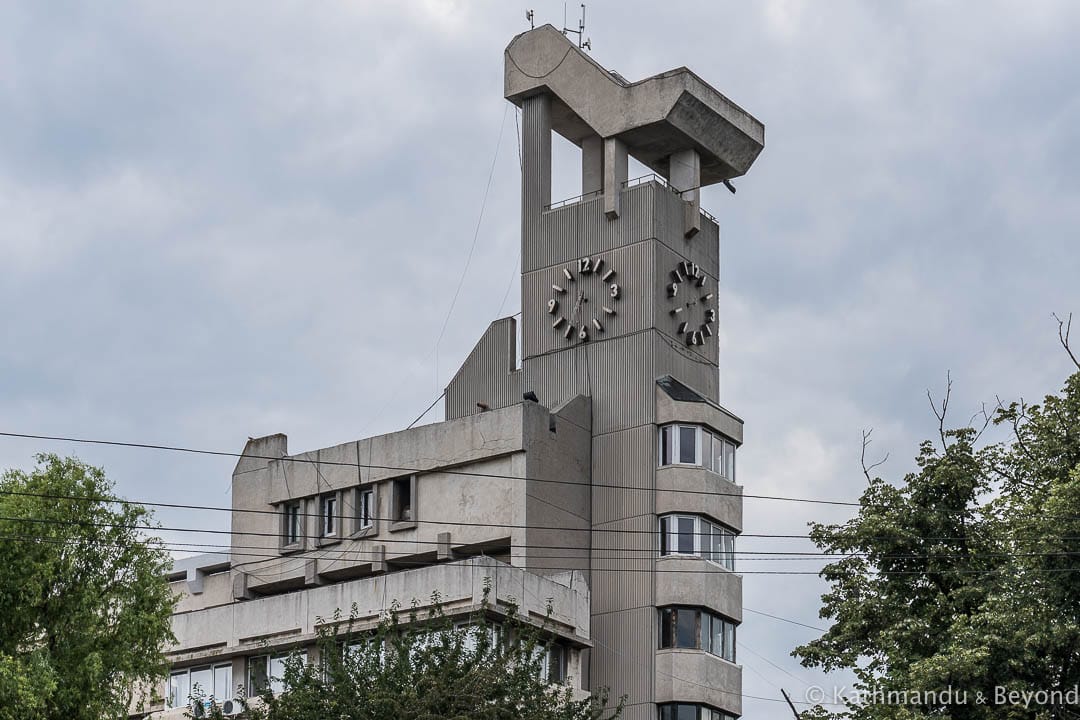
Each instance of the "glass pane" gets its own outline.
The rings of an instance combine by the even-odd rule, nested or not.
[[[699,647],[704,650],[709,651],[711,646],[712,627],[710,622],[711,616],[707,613],[702,612],[700,615],[700,628]]]
[[[733,571],[735,570],[735,534],[727,531],[724,536],[725,554],[725,567]]]
[[[726,557],[724,545],[726,534],[722,528],[713,525],[711,539],[711,553],[709,559],[726,567]]]
[[[711,463],[713,451],[713,436],[708,432],[703,430],[701,433],[702,442],[701,459],[702,465],[707,469],[713,469]]]
[[[697,442],[698,428],[691,426],[679,426],[679,463],[686,464],[697,464]]]
[[[676,552],[683,554],[693,554],[695,550],[696,519],[692,517],[685,517],[681,516],[676,518],[678,525],[678,531]]]
[[[248,659],[248,683],[247,694],[250,695],[263,692],[267,687],[269,682],[267,673],[268,665],[268,660],[267,656],[261,656]]]
[[[674,432],[674,426],[665,426],[661,430],[660,465],[669,465],[673,463],[674,449],[673,450]]]
[[[719,618],[713,617],[712,629],[711,652],[716,655],[723,655],[724,634],[726,623]]]
[[[662,556],[670,554],[669,537],[671,519],[667,517],[660,518],[660,555]]]
[[[202,695],[204,699],[213,693],[213,676],[211,668],[207,666],[194,669],[191,672],[191,690],[192,694],[198,693]]]
[[[183,671],[170,676],[169,700],[169,707],[174,708],[187,706],[190,693],[190,679],[187,671]]]
[[[214,668],[214,681],[213,696],[219,700],[223,700],[232,698],[234,694],[234,689],[232,686],[232,665],[219,665]]]
[[[671,705],[661,705],[660,708],[660,720],[674,720],[673,714],[673,710]]]
[[[270,688],[276,694],[282,692],[284,685],[283,681],[285,668],[284,665],[287,656],[278,656],[270,658],[269,664]]]
[[[667,648],[673,647],[672,637],[673,617],[673,611],[670,609],[662,609],[660,612],[660,648]]]
[[[726,476],[726,472],[724,468],[724,449],[726,441],[719,437],[715,437],[713,445],[713,470],[718,474]]]
[[[676,716],[677,720],[699,720],[698,715],[698,707],[690,704],[679,704],[677,707],[677,714]]]
[[[725,460],[726,474],[727,478],[733,482],[735,482],[735,445],[730,442],[724,442],[725,452]]]
[[[685,648],[696,648],[698,644],[698,619],[699,613],[695,610],[687,608],[678,608],[676,612],[676,647]]]
[[[735,639],[736,633],[735,626],[730,623],[725,623],[725,649],[723,657],[732,662],[736,662],[736,656]]]

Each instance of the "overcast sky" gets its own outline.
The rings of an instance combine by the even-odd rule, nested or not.
[[[538,23],[563,24],[563,4],[554,2],[353,2],[135,3],[0,2],[0,431],[93,437],[239,451],[247,437],[285,431],[293,453],[402,428],[432,402],[491,319],[518,311],[519,180],[514,111],[502,100],[502,51],[533,6]],[[766,148],[735,194],[710,188],[702,204],[720,218],[722,231],[721,400],[748,423],[739,468],[746,493],[856,499],[864,484],[858,464],[861,429],[874,427],[874,451],[892,455],[882,474],[899,479],[934,426],[924,395],[952,370],[957,423],[994,398],[1038,397],[1059,387],[1071,365],[1057,346],[1052,312],[1080,311],[1077,192],[1080,187],[1080,3],[1062,2],[592,2],[586,20],[595,59],[632,80],[685,64],[766,124]],[[231,460],[0,438],[0,467],[30,467],[34,451],[72,452],[105,467],[123,495],[142,500],[227,505]],[[821,676],[800,668],[787,652],[816,633],[748,613],[739,638],[746,693],[776,699],[780,685],[799,696]],[[816,626],[821,584],[815,577],[746,575],[745,604]],[[843,520],[847,513],[821,506],[747,499],[747,533],[802,533],[809,519]],[[563,142],[556,146],[555,200],[580,192],[575,154]],[[466,261],[491,167],[493,180],[472,262],[437,353],[435,344]],[[166,525],[225,529],[227,515],[175,511],[158,514]],[[746,718],[789,718],[778,702],[746,699]],[[742,561],[742,569],[817,569],[819,562]],[[747,537],[739,550],[813,549]]]

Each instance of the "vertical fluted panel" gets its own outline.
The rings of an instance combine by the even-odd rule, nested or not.
[[[478,413],[484,410],[478,403],[482,403],[488,409],[495,409],[521,402],[521,373],[515,369],[516,357],[516,320],[512,318],[503,318],[492,323],[446,388],[445,405],[445,418],[449,420]]]

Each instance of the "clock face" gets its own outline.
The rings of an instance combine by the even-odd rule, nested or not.
[[[714,291],[708,287],[708,278],[702,269],[695,263],[681,261],[671,273],[671,281],[667,286],[667,296],[669,300],[669,313],[676,325],[676,334],[684,338],[687,345],[704,345],[705,339],[714,335],[713,325],[716,321],[716,297]]]
[[[616,272],[602,256],[580,258],[575,262],[558,270],[552,286],[552,296],[545,307],[552,320],[551,328],[571,342],[586,342],[604,331],[617,313],[617,305],[622,295]]]

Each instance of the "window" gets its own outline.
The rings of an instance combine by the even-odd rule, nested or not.
[[[392,480],[392,521],[397,522],[411,522],[415,520],[414,498],[415,476],[411,476]]]
[[[550,645],[536,650],[540,660],[539,674],[541,678],[552,684],[564,684],[568,681],[567,672],[567,661],[568,651],[566,647],[558,643],[553,643]]]
[[[247,693],[249,697],[263,692],[268,687],[274,694],[279,694],[284,689],[283,680],[286,660],[290,657],[290,653],[280,653],[272,655],[265,655],[250,657],[247,661],[248,680]],[[302,660],[307,661],[307,651],[299,651],[299,656]]]
[[[667,703],[659,706],[659,720],[736,720],[735,716],[730,714],[707,706],[684,703]]]
[[[735,476],[735,443],[728,439],[698,425],[668,425],[660,428],[660,465],[692,465],[701,466],[734,482]]]
[[[321,526],[321,537],[328,538],[336,537],[338,534],[338,499],[337,494],[332,494],[321,497],[321,510],[320,514]]]
[[[170,672],[167,702],[167,708],[187,707],[191,695],[197,692],[207,699],[212,698],[219,701],[232,698],[234,694],[232,683],[232,664],[202,666]]]
[[[678,607],[660,609],[660,648],[683,648],[703,650],[731,662],[735,662],[735,624],[720,615],[698,608]]]
[[[358,531],[374,527],[375,515],[375,494],[373,488],[360,488],[357,492],[356,510],[357,514],[356,518]]]
[[[735,571],[735,532],[703,517],[692,515],[669,515],[660,517],[660,556],[675,555],[696,555],[730,570]]]
[[[284,508],[283,527],[283,543],[286,545],[295,545],[300,543],[302,532],[302,523],[301,502],[291,502],[285,504]]]

